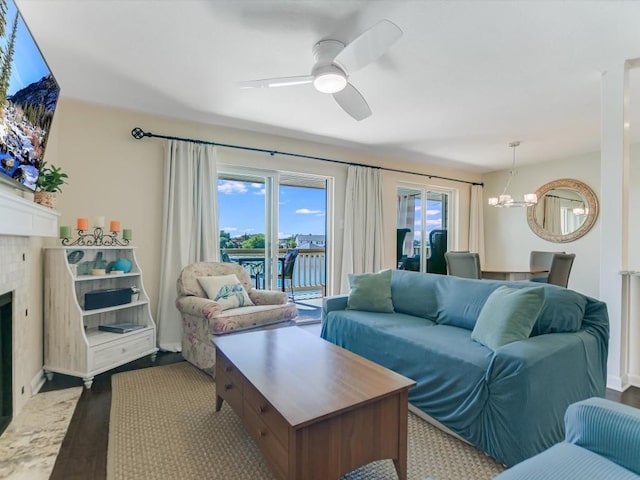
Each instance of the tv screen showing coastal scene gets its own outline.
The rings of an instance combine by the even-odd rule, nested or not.
[[[59,87],[13,0],[0,0],[0,178],[11,179],[12,184],[18,183],[31,190],[35,190],[39,170],[42,164],[50,127],[60,91]]]

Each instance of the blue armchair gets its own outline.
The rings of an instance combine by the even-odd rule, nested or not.
[[[565,415],[566,436],[564,442],[557,444],[545,451],[510,468],[495,478],[501,480],[582,480],[587,479],[614,480],[640,479],[640,410],[601,398],[591,398],[570,405]]]

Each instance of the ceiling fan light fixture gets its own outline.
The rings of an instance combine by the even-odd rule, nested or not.
[[[314,87],[319,91],[323,93],[336,93],[344,89],[347,84],[347,79],[345,73],[337,67],[333,65],[328,65],[322,66],[314,70],[313,74],[314,78],[313,83]]]

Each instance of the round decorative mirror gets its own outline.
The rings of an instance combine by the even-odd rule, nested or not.
[[[548,183],[539,188],[536,192],[538,200],[537,204],[527,208],[527,218],[529,226],[534,233],[540,237],[551,242],[564,243],[573,241],[585,235],[593,226],[597,218],[599,209],[597,197],[591,188],[584,183],[573,179],[560,179]]]

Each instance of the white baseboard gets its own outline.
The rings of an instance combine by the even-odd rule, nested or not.
[[[31,389],[31,395],[33,395],[37,394],[44,384],[46,380],[44,373],[45,372],[41,369],[31,381],[30,385]]]
[[[626,375],[623,377],[608,375],[607,378],[607,388],[621,392],[625,391],[630,386],[629,379]]]
[[[634,387],[640,387],[640,375],[632,374],[630,374],[629,377],[629,384]]]

